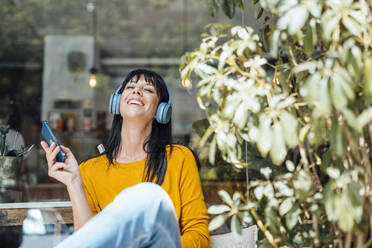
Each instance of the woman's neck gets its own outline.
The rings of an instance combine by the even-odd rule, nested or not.
[[[116,161],[121,162],[133,162],[138,161],[144,159],[147,155],[144,149],[144,145],[147,140],[150,136],[152,129],[152,123],[145,124],[136,122],[127,122],[123,121],[121,132],[121,143],[119,148],[119,152],[116,158]]]

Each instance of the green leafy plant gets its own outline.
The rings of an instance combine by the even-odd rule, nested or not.
[[[217,149],[225,161],[239,168],[255,166],[245,161],[244,143],[248,142],[250,150],[257,149],[262,156],[283,169],[273,174],[271,166],[259,169],[265,180],[259,179],[250,182],[248,194],[235,193],[232,198],[225,192],[220,192],[224,205],[209,207],[209,213],[218,215],[210,222],[210,230],[216,229],[231,216],[231,229],[238,240],[241,239],[241,224],[257,224],[263,234],[260,242],[262,246],[285,247],[368,247],[372,245],[372,183],[371,164],[372,128],[372,3],[364,0],[260,0],[254,2],[258,19],[265,15],[263,27],[257,32],[247,26],[232,26],[220,24],[208,24],[199,48],[183,56],[180,71],[183,82],[194,76],[198,91],[197,101],[200,107],[205,110],[209,125],[200,142],[201,147],[209,146],[209,161],[213,163]],[[207,1],[208,8],[213,16],[221,8],[228,17],[234,16],[236,7],[243,8],[242,1],[224,0]]]

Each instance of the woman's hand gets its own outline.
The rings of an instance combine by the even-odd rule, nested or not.
[[[73,184],[78,183],[78,184],[82,183],[78,162],[76,160],[70,149],[61,145],[62,149],[66,153],[66,158],[64,162],[56,162],[56,157],[60,150],[60,148],[52,141],[50,148],[45,141],[41,141],[41,145],[46,153],[46,157],[48,164],[48,175],[53,178],[61,182],[67,186],[67,187],[71,187]]]

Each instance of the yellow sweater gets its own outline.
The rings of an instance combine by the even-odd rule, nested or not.
[[[173,202],[180,227],[183,248],[194,247],[209,247],[210,242],[208,228],[208,218],[199,176],[195,160],[193,154],[187,147],[179,145],[173,145],[173,150],[170,157],[170,147],[166,147],[167,153],[167,170],[161,187],[167,192]],[[131,163],[122,163],[114,162],[114,165],[109,165],[109,162],[105,154],[86,161],[80,165],[80,170],[83,180],[86,197],[94,215],[101,211],[106,206],[112,202],[116,195],[126,188],[137,184],[143,181],[143,173],[146,159]]]

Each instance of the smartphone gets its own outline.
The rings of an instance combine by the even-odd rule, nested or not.
[[[42,128],[41,133],[44,139],[48,144],[49,146],[51,145],[50,141],[53,141],[58,147],[59,145],[60,150],[56,157],[56,161],[59,162],[64,162],[65,158],[66,160],[66,155],[63,151],[57,139],[53,133],[47,121],[42,121]]]

